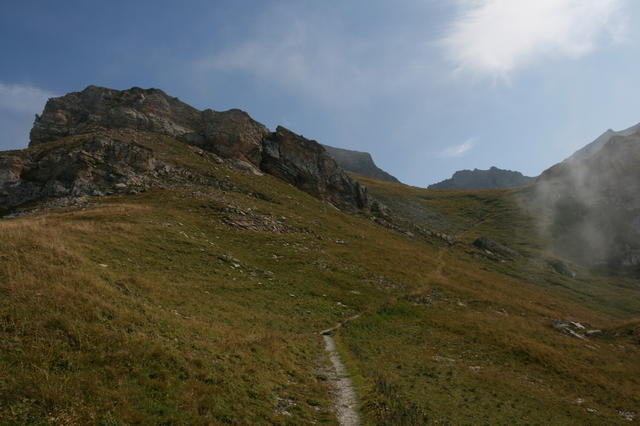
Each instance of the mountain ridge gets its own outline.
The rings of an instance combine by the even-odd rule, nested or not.
[[[596,153],[605,146],[607,142],[616,136],[629,136],[640,131],[640,123],[639,123],[623,130],[617,131],[610,129],[607,130],[593,141],[590,143],[579,149],[566,159],[563,161],[568,162],[582,160]]]
[[[387,172],[379,168],[375,163],[370,153],[334,147],[327,145],[323,145],[324,147],[342,168],[350,172],[390,182],[401,183],[398,179]]]
[[[442,181],[428,186],[429,189],[462,189],[466,190],[477,189],[493,189],[510,188],[527,185],[534,182],[535,178],[522,175],[520,172],[502,169],[492,166],[490,169],[484,170],[477,169],[456,171],[451,178]]]

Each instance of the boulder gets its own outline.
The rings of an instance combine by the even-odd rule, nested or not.
[[[473,242],[474,246],[480,249],[485,250],[497,255],[510,258],[514,258],[520,255],[519,253],[497,242],[485,237],[480,237]]]
[[[576,273],[570,268],[569,264],[563,261],[557,259],[554,259],[546,261],[552,269],[556,272],[571,278],[576,278]]]

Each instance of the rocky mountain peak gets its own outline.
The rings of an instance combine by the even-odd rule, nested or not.
[[[9,208],[30,200],[62,194],[91,195],[110,185],[128,185],[115,179],[102,179],[95,186],[93,176],[103,176],[98,169],[109,163],[118,163],[118,152],[133,152],[128,148],[121,148],[122,144],[131,145],[125,138],[113,139],[113,132],[125,132],[134,142],[136,134],[167,136],[217,155],[235,165],[242,164],[253,170],[260,169],[292,184],[314,196],[345,209],[368,208],[373,204],[365,187],[351,179],[319,143],[307,139],[283,127],[278,127],[274,133],[239,108],[221,112],[208,109],[201,111],[158,89],[144,89],[137,87],[122,91],[96,86],[89,86],[83,90],[48,100],[42,114],[36,117],[30,136],[30,148],[40,148],[41,154],[36,158],[29,153],[0,154],[0,193],[5,199]],[[130,178],[125,182],[156,179],[155,167],[137,164],[125,167]],[[65,148],[49,146],[48,143],[71,137],[82,144],[63,152]],[[153,169],[153,179],[132,176],[137,169],[147,173]],[[38,170],[38,179],[27,181],[32,170]],[[95,137],[101,137],[99,146],[109,149],[96,149]],[[137,156],[123,155],[120,161],[126,161]],[[147,163],[154,163],[153,153],[149,153]]]

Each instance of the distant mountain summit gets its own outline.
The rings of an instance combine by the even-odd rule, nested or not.
[[[390,174],[376,166],[370,153],[338,148],[326,145],[323,145],[327,151],[342,168],[350,172],[381,180],[399,183],[401,182],[399,180]]]
[[[455,172],[451,178],[428,186],[429,189],[461,189],[465,190],[482,189],[492,189],[509,188],[526,185],[534,182],[535,178],[526,176],[519,172],[501,169],[494,166],[487,170],[473,169],[475,170],[463,170]]]

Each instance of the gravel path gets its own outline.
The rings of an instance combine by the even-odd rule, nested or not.
[[[341,426],[355,426],[360,424],[359,416],[356,410],[357,404],[357,397],[351,380],[345,366],[342,362],[337,351],[335,341],[329,333],[322,333],[325,344],[325,348],[328,353],[333,366],[333,370],[330,375],[329,380],[332,386],[334,395],[334,402],[338,421]]]

